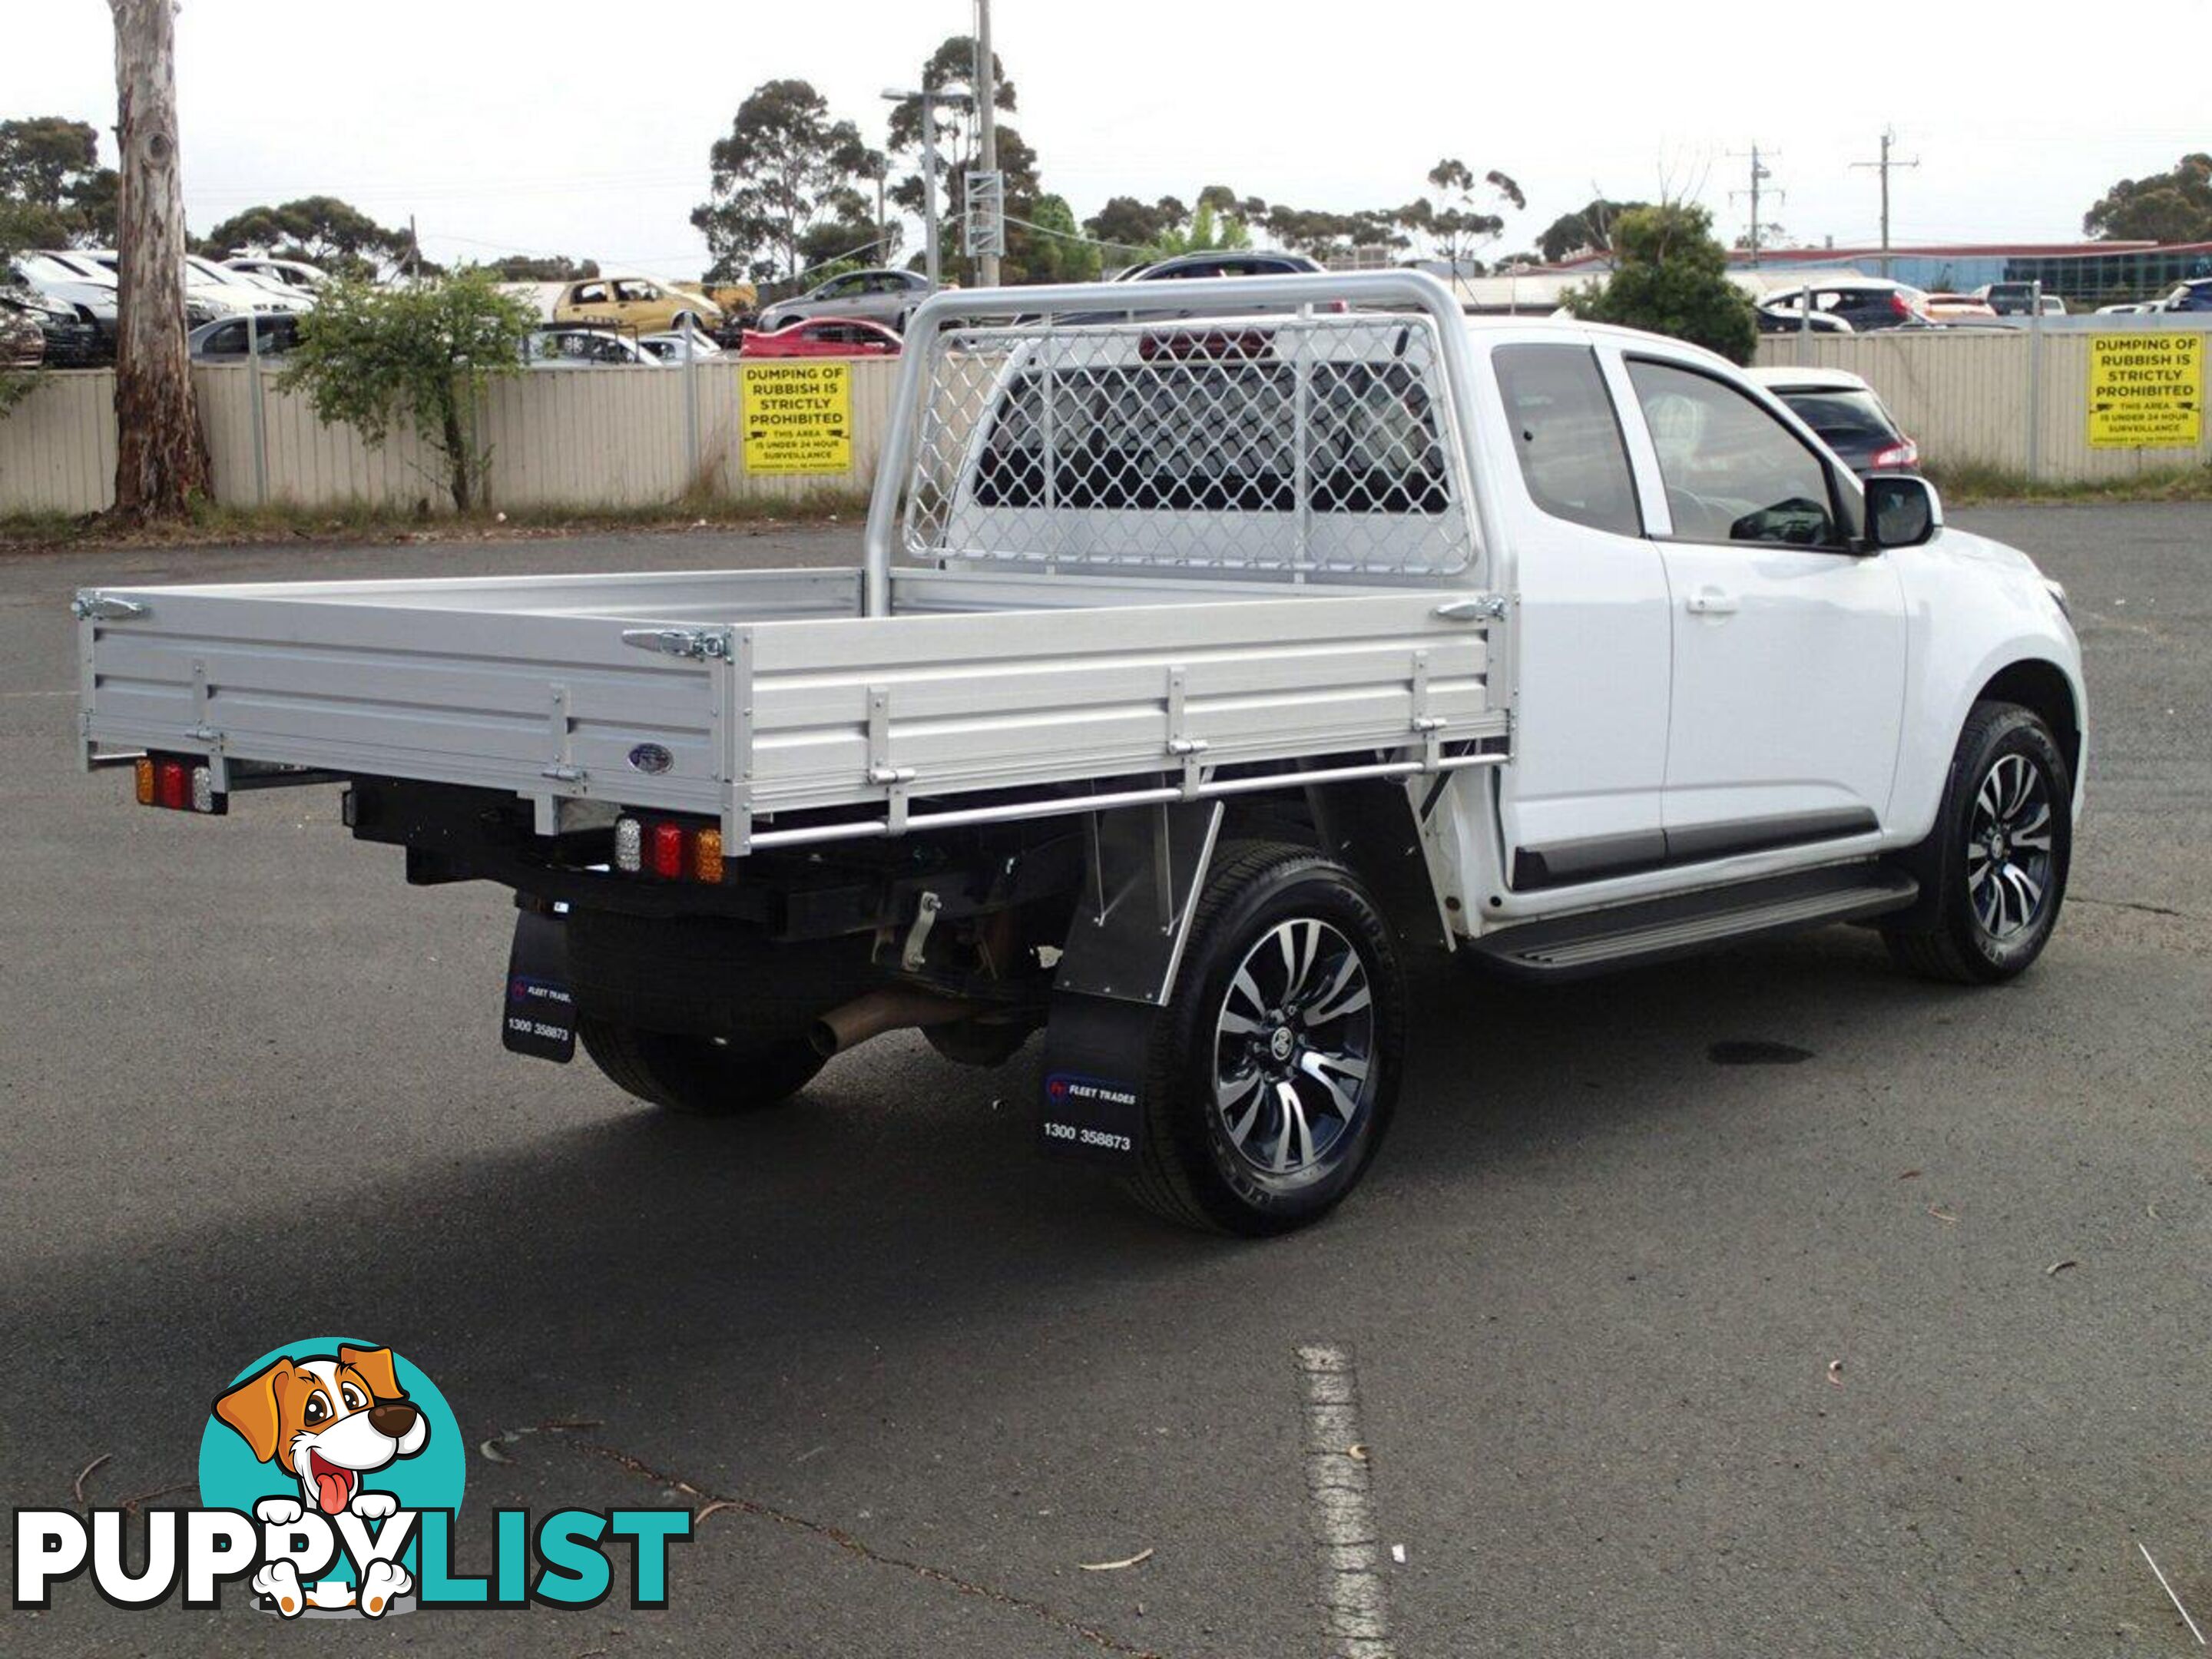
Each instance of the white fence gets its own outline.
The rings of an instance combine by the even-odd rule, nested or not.
[[[851,466],[844,471],[768,477],[744,468],[738,362],[723,357],[683,368],[617,368],[525,373],[492,384],[478,432],[490,455],[484,499],[494,507],[647,507],[673,501],[695,487],[735,499],[795,501],[823,491],[864,492],[873,476],[898,373],[895,360],[853,360]],[[410,432],[395,431],[383,446],[368,446],[352,428],[320,422],[306,398],[278,392],[275,369],[263,370],[257,452],[253,370],[244,365],[201,365],[193,370],[201,418],[211,455],[215,499],[230,506],[271,502],[322,507],[360,501],[404,508],[426,501],[434,512],[451,506],[430,452]],[[112,370],[46,373],[31,396],[0,421],[0,513],[88,514],[111,506],[116,454]]]
[[[669,504],[695,487],[733,499],[794,502],[823,491],[865,492],[884,441],[898,369],[892,360],[852,361],[852,466],[842,472],[764,477],[744,469],[739,363],[726,357],[682,368],[614,368],[527,373],[494,383],[480,429],[491,456],[484,499],[497,507],[618,507]],[[1871,382],[1933,465],[1983,464],[2052,483],[2110,479],[2186,463],[2212,465],[2212,419],[2195,449],[2098,449],[2087,442],[2091,331],[2075,327],[1762,337],[1761,365],[1813,364],[1854,370]],[[264,371],[258,447],[252,371],[244,366],[203,366],[194,371],[218,501],[333,507],[361,501],[399,508],[449,505],[431,458],[410,433],[371,447],[349,428],[322,424],[305,398],[277,392],[275,371]],[[0,425],[0,514],[95,512],[112,504],[115,452],[112,371],[52,372]],[[2115,333],[2137,320],[2113,319]]]
[[[2114,318],[2109,329],[2088,329],[2083,318],[2067,326],[1989,331],[1889,331],[1848,335],[1763,335],[1756,360],[1762,366],[1812,365],[1849,370],[1866,377],[1922,452],[1923,461],[1938,465],[1984,465],[2053,484],[2113,479],[2189,464],[2212,465],[2212,419],[2204,420],[2195,448],[2095,448],[2088,442],[2091,343],[2096,334],[2146,331],[2148,323]],[[2160,332],[2212,321],[2179,316],[2155,319]]]

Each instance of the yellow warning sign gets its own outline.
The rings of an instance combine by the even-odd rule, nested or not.
[[[742,364],[743,461],[745,472],[759,475],[846,474],[852,469],[852,408],[850,366],[848,362],[781,360]]]
[[[2092,447],[2192,447],[2202,441],[2206,333],[2191,331],[2166,333],[2132,332],[2095,335],[2090,341],[2087,429]]]

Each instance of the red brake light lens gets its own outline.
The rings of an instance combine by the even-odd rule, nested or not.
[[[651,866],[654,874],[664,878],[679,878],[684,874],[685,862],[684,833],[681,824],[665,822],[653,826],[651,843]]]
[[[191,786],[190,767],[180,760],[165,759],[156,763],[156,801],[161,807],[174,810],[190,810],[191,804]]]
[[[1917,465],[1918,458],[1917,443],[1907,438],[1876,452],[1869,463],[1869,470],[1902,469]]]

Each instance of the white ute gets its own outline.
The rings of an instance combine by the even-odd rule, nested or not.
[[[1171,1218],[1250,1235],[1310,1223],[1346,1194],[1376,1156],[1396,1102],[1409,1032],[1401,959],[1447,950],[1489,971],[1540,977],[1635,965],[1757,934],[1845,921],[1878,926],[1905,966],[1958,981],[2018,974],[2046,945],[2063,902],[2087,729],[2077,645],[2059,592],[2019,552],[1944,525],[1934,491],[1915,477],[1858,481],[1778,401],[1713,355],[1662,337],[1554,321],[1467,321],[1433,280],[1396,272],[942,294],[916,310],[858,568],[102,589],[79,594],[86,763],[134,766],[142,802],[210,814],[251,788],[339,781],[355,836],[403,848],[410,883],[490,879],[515,890],[520,914],[501,1028],[508,1048],[560,1060],[582,1048],[622,1090],[679,1112],[749,1112],[796,1097],[831,1054],[906,1027],[956,1060],[999,1066],[1045,1030],[1035,1109],[1041,1150],[1097,1161]]]

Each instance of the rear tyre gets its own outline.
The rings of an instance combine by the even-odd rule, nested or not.
[[[2070,862],[2072,780],[2063,752],[2039,714],[2017,704],[1976,702],[1961,732],[1936,825],[1905,862],[1935,899],[1925,926],[1885,928],[1885,939],[1894,961],[1919,975],[1957,984],[1990,984],[2014,977],[2034,962],[2049,941],[2063,905]]]
[[[1266,842],[1224,846],[1200,898],[1174,995],[1160,1016],[1146,1056],[1146,1126],[1139,1170],[1125,1183],[1136,1200],[1164,1218],[1195,1228],[1251,1237],[1283,1233],[1320,1219],[1358,1183],[1383,1139],[1395,1103],[1404,1048],[1405,991],[1390,931],[1376,903],[1351,871],[1304,848]]]
[[[787,1039],[746,1049],[720,1039],[644,1030],[588,1017],[580,1019],[577,1036],[588,1055],[611,1082],[635,1097],[678,1114],[706,1117],[738,1115],[780,1105],[795,1097],[820,1071],[826,1061],[804,1040]]]

